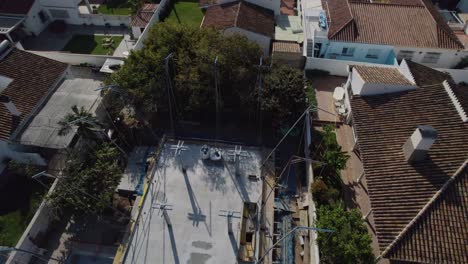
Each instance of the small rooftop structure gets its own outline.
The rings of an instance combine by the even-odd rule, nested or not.
[[[274,38],[277,41],[288,41],[293,42],[302,43],[304,39],[304,32],[302,26],[301,18],[298,16],[291,16],[281,15],[276,17],[275,35]]]
[[[236,1],[224,4],[211,6],[206,9],[205,16],[201,26],[206,27],[213,27],[219,30],[222,30],[236,27],[266,36],[273,37],[275,20],[273,11],[244,1]]]
[[[351,114],[365,174],[378,242],[383,257],[402,262],[442,263],[463,263],[467,261],[466,246],[468,234],[460,230],[467,230],[468,220],[465,213],[468,207],[466,163],[468,155],[468,122],[461,119],[459,109],[467,110],[468,90],[453,84],[452,79],[446,74],[425,66],[408,61],[407,66],[408,74],[414,77],[416,85],[415,89],[364,96],[350,96]],[[423,151],[423,158],[413,162],[406,161],[413,150]],[[444,82],[449,83],[458,102],[458,107],[444,86]],[[403,146],[410,136],[415,141],[408,154]],[[394,82],[399,83],[399,76]]]

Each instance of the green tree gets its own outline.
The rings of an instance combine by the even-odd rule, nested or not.
[[[322,227],[334,230],[334,233],[318,233],[318,241],[320,253],[320,258],[323,263],[355,264],[356,263],[374,263],[374,258],[371,246],[371,238],[363,221],[361,213],[356,208],[347,212],[340,203],[332,207],[328,206],[322,206],[318,209],[317,214],[318,219],[316,225]]]
[[[58,122],[60,126],[58,133],[59,136],[64,136],[69,134],[73,129],[73,127],[77,127],[77,134],[85,139],[96,139],[96,135],[95,130],[96,127],[100,126],[100,124],[94,116],[82,107],[78,108],[75,104],[71,107],[72,113],[67,114],[63,119]]]
[[[120,157],[120,152],[109,144],[101,144],[97,150],[83,160],[74,158],[69,161],[65,177],[59,179],[59,182],[55,190],[49,198],[52,204],[58,209],[70,210],[74,213],[78,214],[83,213],[90,213],[101,214],[105,208],[111,205],[113,195],[121,179],[122,171],[117,162]]]
[[[305,102],[306,95],[304,87],[306,83],[303,77],[302,72],[289,66],[281,65],[274,65],[270,73],[265,76],[264,84],[264,88],[262,92],[262,105],[261,103],[262,110],[271,114],[274,120],[279,121],[286,121],[296,119],[306,108],[306,100]]]
[[[218,56],[218,86],[220,90],[220,100],[223,106],[230,107],[247,112],[248,101],[247,97],[251,96],[255,83],[256,71],[254,65],[257,64],[262,53],[258,45],[249,41],[245,36],[235,35],[226,37],[214,29],[188,27],[180,24],[163,22],[155,24],[151,29],[148,37],[142,50],[132,52],[123,67],[111,76],[107,82],[115,84],[135,98],[134,105],[139,106],[141,111],[148,112],[156,106],[159,111],[168,111],[168,101],[166,79],[165,58],[172,52],[173,56],[169,63],[169,69],[173,91],[180,115],[190,118],[205,116],[207,112],[214,113],[215,108],[214,75],[215,71],[214,62]]]

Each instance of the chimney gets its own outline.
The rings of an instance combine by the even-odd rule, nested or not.
[[[414,162],[421,161],[425,159],[430,148],[437,139],[437,132],[432,126],[428,125],[419,125],[413,133],[407,140],[403,146],[403,151],[405,158],[408,162]]]
[[[4,95],[0,95],[0,102],[4,104],[4,105],[9,111],[13,116],[20,116],[21,114],[21,113],[16,107],[9,97]]]

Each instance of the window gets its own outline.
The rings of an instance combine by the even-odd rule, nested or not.
[[[64,19],[69,18],[69,15],[67,10],[53,9],[49,9],[49,11],[53,18],[60,19]]]
[[[397,58],[399,60],[404,60],[402,59],[408,60],[412,60],[413,57],[415,52],[413,51],[402,50],[398,53]]]
[[[379,58],[380,50],[378,49],[369,49],[367,53],[366,58],[373,59],[377,59]]]
[[[354,54],[355,48],[350,48],[344,47],[342,50],[341,56],[347,56],[352,57]]]
[[[427,52],[424,56],[422,60],[422,63],[437,63],[440,57],[441,53],[429,52]]]
[[[46,23],[49,19],[48,15],[42,10],[38,13],[38,15],[42,23]]]

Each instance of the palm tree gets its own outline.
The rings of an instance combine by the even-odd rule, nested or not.
[[[71,106],[72,113],[67,114],[63,119],[58,122],[60,126],[58,133],[59,136],[63,136],[67,135],[72,131],[74,126],[77,127],[77,134],[84,139],[90,139],[94,140],[97,138],[96,133],[96,128],[102,127],[97,119],[92,114],[85,110],[83,106],[79,108],[75,105]]]

